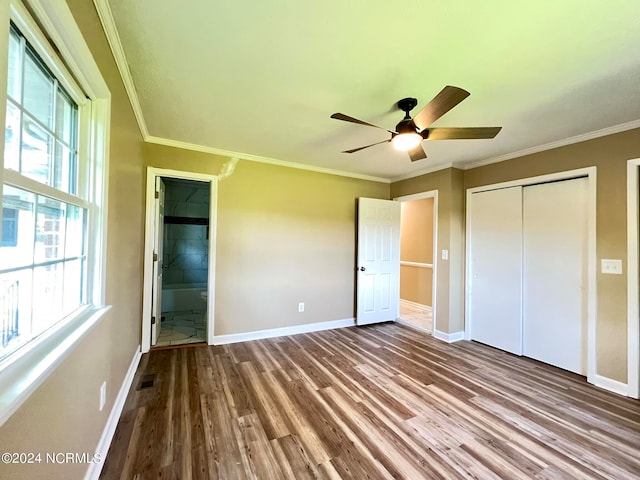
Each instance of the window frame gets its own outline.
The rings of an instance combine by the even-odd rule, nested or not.
[[[6,120],[8,47],[11,21],[15,25],[78,107],[78,174],[77,193],[73,195],[41,183],[0,166],[0,186],[6,184],[87,209],[87,303],[11,354],[0,362],[0,426],[4,423],[69,354],[78,343],[101,321],[111,306],[105,305],[106,232],[110,113],[111,96],[109,90],[73,17],[66,2],[52,2],[45,0],[24,0],[29,9],[19,0],[10,0],[0,7],[0,64],[4,65],[0,79],[0,91],[5,92],[0,107],[0,121],[4,125]],[[0,139],[0,151],[4,152],[4,135]],[[0,188],[0,206],[2,203],[2,188]]]

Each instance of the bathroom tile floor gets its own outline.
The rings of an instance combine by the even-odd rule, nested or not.
[[[185,311],[177,311],[163,312],[163,320],[161,324],[160,334],[156,346],[164,346],[206,342],[206,331],[205,310],[187,310]]]

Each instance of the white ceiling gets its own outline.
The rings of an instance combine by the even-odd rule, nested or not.
[[[402,178],[452,165],[462,168],[546,147],[640,126],[640,0],[550,0],[526,1],[486,0],[407,0],[398,3],[385,0],[262,1],[160,0],[108,0],[149,136],[234,152],[246,157],[260,157],[391,179]],[[472,95],[436,122],[436,126],[503,126],[502,132],[493,140],[424,141],[428,159],[412,163],[406,155],[385,144],[349,155],[340,151],[387,139],[385,131],[329,119],[337,111],[391,129],[403,116],[393,105],[398,99],[412,95],[420,101],[413,115],[446,85],[460,86]]]

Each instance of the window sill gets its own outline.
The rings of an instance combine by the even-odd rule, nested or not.
[[[2,363],[0,373],[0,427],[4,424],[11,416],[73,350],[76,345],[99,323],[111,307],[107,306],[98,307],[87,306],[66,321],[19,350]]]

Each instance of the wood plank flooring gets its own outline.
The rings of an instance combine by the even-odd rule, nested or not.
[[[605,392],[587,384],[582,377],[472,342],[447,344],[400,324],[387,324],[349,328],[221,346],[155,351],[144,355],[100,477],[106,479],[341,479],[603,479],[640,479],[640,402]],[[143,380],[154,379],[153,388],[139,389]]]

